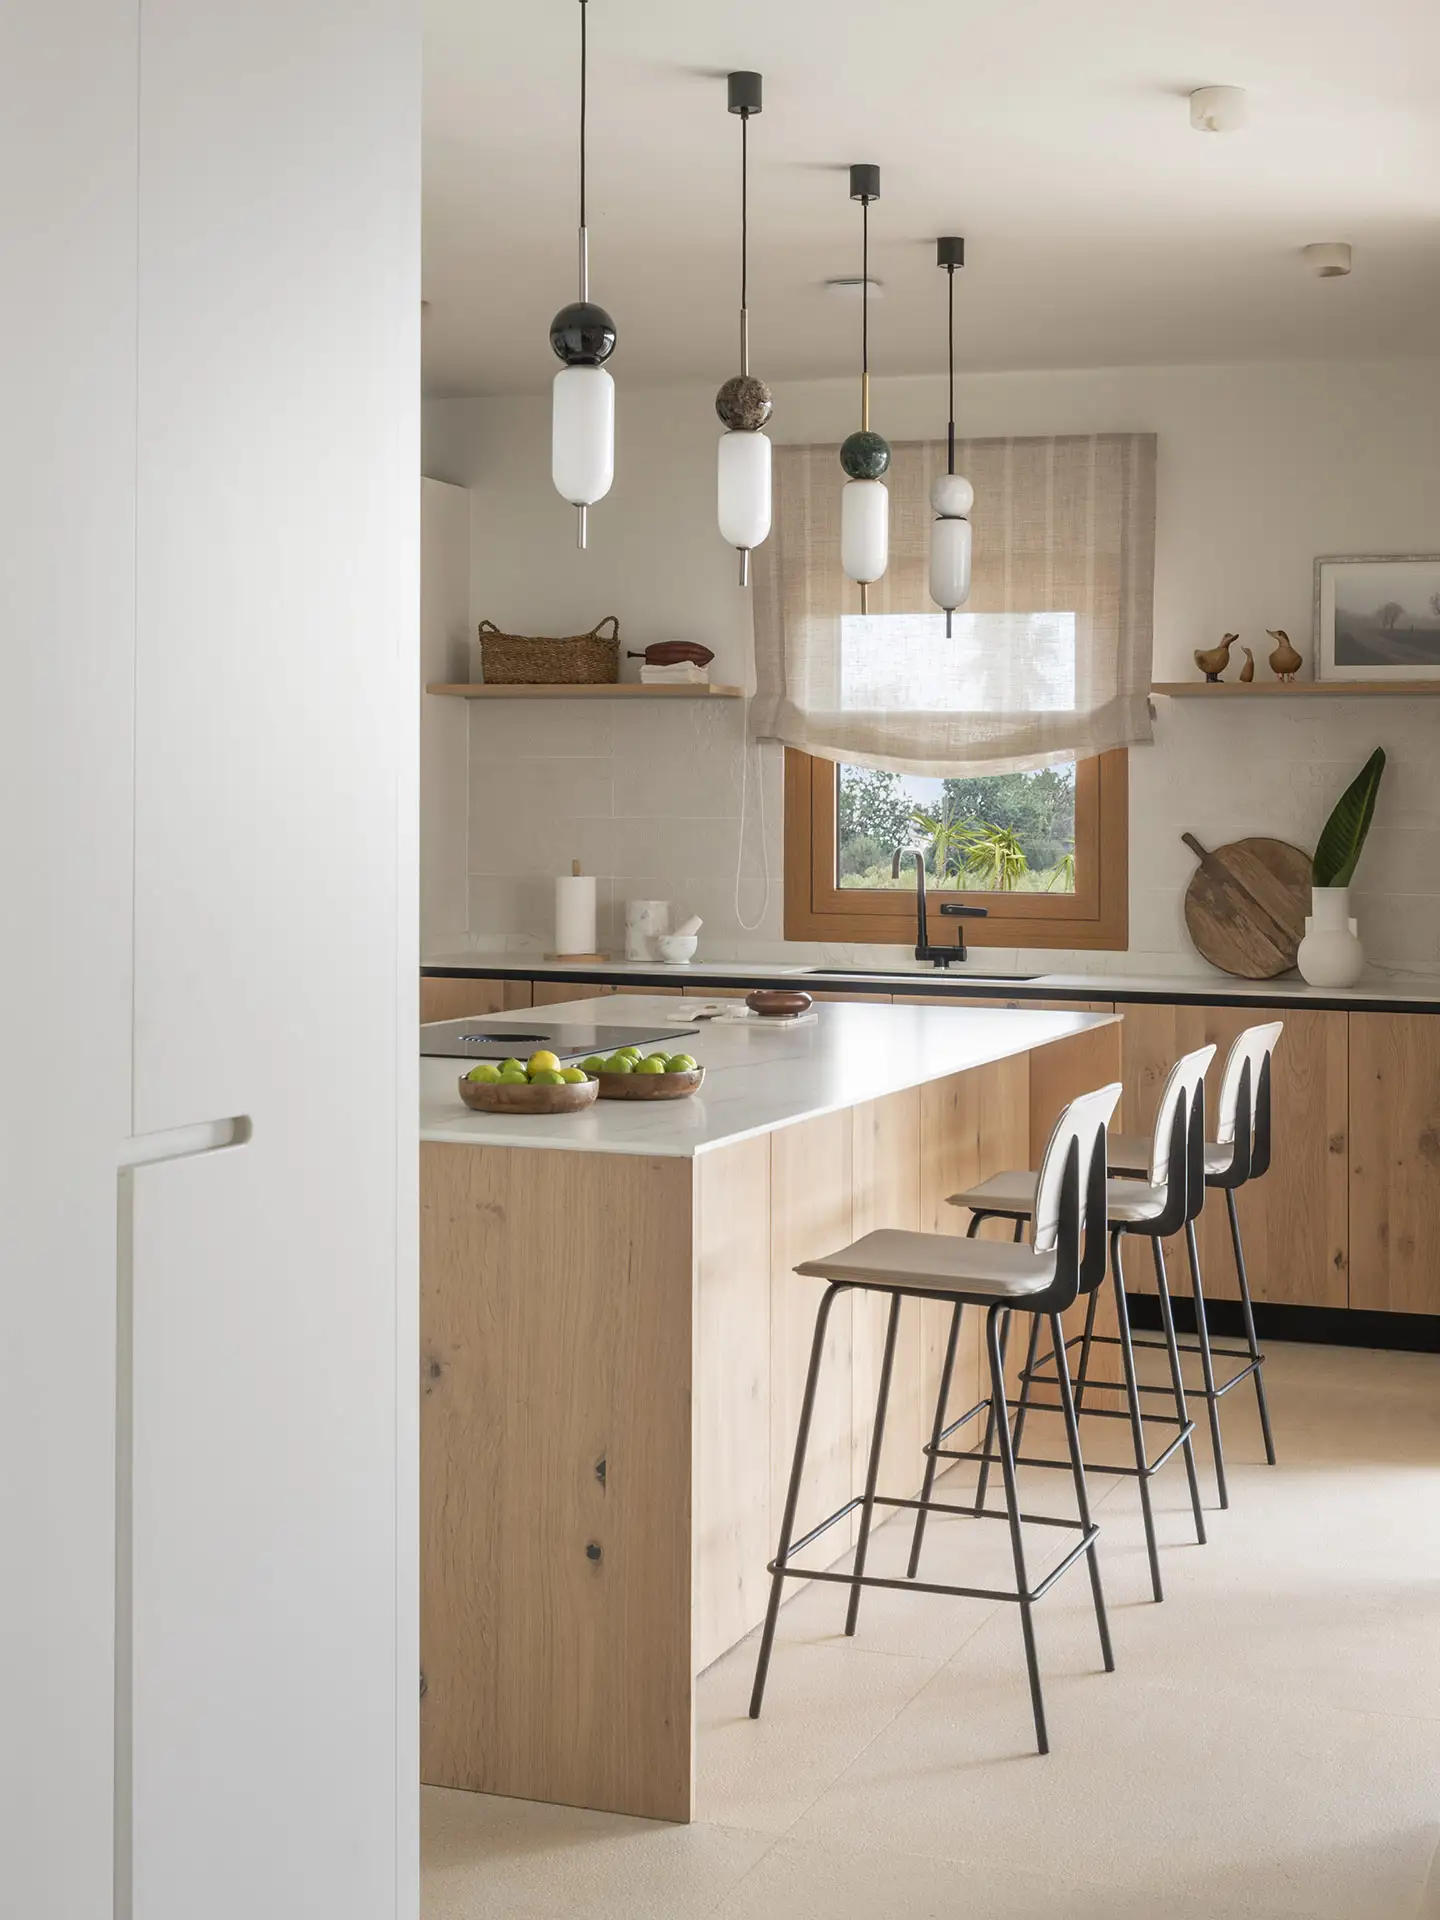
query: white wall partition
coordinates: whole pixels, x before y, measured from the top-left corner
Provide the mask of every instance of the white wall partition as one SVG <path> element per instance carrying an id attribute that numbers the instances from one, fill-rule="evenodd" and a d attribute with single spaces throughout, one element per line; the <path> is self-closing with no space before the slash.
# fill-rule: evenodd
<path id="1" fill-rule="evenodd" d="M 418 16 L 406 0 L 155 0 L 121 9 L 92 0 L 32 2 L 7 14 L 0 54 L 7 195 L 0 223 L 13 297 L 4 303 L 5 701 L 0 707 L 6 925 L 0 996 L 4 1309 L 0 1422 L 2 1490 L 0 1908 L 32 1919 L 402 1920 L 416 1911 L 415 1340 L 413 1080 L 418 594 Z"/>

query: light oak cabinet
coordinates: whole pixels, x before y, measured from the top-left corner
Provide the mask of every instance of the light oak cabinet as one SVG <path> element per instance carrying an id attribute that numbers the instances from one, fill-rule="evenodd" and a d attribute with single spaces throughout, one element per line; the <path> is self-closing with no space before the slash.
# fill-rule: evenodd
<path id="1" fill-rule="evenodd" d="M 1351 1307 L 1414 1313 L 1440 1313 L 1440 1015 L 1349 1014 L 1351 1156 L 1349 1173 L 1350 1297 Z"/>
<path id="2" fill-rule="evenodd" d="M 470 977 L 422 977 L 420 984 L 420 1018 L 422 1023 L 477 1017 L 483 1015 L 531 1007 L 531 982 Z"/>
<path id="3" fill-rule="evenodd" d="M 1348 1303 L 1348 1189 L 1347 1016 L 1342 1012 L 1275 1007 L 1140 1005 L 1123 1005 L 1122 1051 L 1126 1132 L 1149 1132 L 1168 1070 L 1180 1055 L 1213 1041 L 1218 1050 L 1206 1083 L 1207 1113 L 1212 1133 L 1223 1061 L 1230 1043 L 1243 1028 L 1275 1018 L 1285 1023 L 1272 1068 L 1273 1158 L 1269 1174 L 1237 1195 L 1252 1293 L 1261 1302 L 1344 1308 Z M 1234 1298 L 1238 1293 L 1222 1195 L 1212 1194 L 1198 1227 L 1202 1274 L 1207 1297 Z M 1165 1244 L 1172 1291 L 1187 1294 L 1190 1283 L 1182 1238 Z M 1137 1290 L 1154 1288 L 1149 1255 L 1129 1261 L 1129 1278 Z"/>

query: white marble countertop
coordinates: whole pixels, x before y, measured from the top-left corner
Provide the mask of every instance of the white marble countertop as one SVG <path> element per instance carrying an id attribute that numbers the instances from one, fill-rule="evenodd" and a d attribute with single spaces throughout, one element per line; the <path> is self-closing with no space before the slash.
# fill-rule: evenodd
<path id="1" fill-rule="evenodd" d="M 966 1008 L 828 1004 L 816 1007 L 816 1020 L 792 1027 L 721 1021 L 701 1026 L 695 1037 L 675 1041 L 674 1050 L 688 1049 L 707 1070 L 700 1092 L 678 1101 L 640 1102 L 599 1101 L 579 1114 L 554 1116 L 484 1115 L 466 1110 L 456 1089 L 463 1061 L 428 1058 L 421 1059 L 421 1138 L 425 1141 L 684 1157 L 988 1064 L 1112 1022 L 1112 1015 Z M 668 997 L 636 995 L 623 1004 L 623 1023 L 666 1023 L 677 1014 L 676 1002 Z M 590 999 L 543 1008 L 546 1026 L 593 1023 L 596 1004 Z M 476 1018 L 472 1026 L 515 1025 L 515 1013 Z"/>
<path id="2" fill-rule="evenodd" d="M 682 967 L 618 960 L 572 964 L 473 951 L 427 955 L 424 968 L 479 976 L 587 980 L 627 979 L 704 988 L 707 981 L 763 983 L 781 978 L 817 991 L 904 992 L 921 985 L 931 991 L 997 997 L 1156 998 L 1181 1002 L 1220 1000 L 1321 1007 L 1381 1005 L 1440 1008 L 1440 975 L 1367 973 L 1355 986 L 1339 989 L 1315 989 L 1293 974 L 1270 980 L 1248 980 L 1217 973 L 1136 974 L 1059 972 L 987 973 L 982 955 L 977 953 L 964 965 L 941 970 L 918 962 L 869 972 L 848 964 L 831 967 L 814 962 L 697 961 Z"/>

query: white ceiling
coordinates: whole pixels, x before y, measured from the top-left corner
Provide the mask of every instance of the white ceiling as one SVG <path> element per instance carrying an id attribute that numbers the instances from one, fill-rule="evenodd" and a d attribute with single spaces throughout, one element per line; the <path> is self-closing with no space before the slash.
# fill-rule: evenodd
<path id="1" fill-rule="evenodd" d="M 961 232 L 970 257 L 956 299 L 962 366 L 989 369 L 1435 353 L 1440 306 L 1440 6 L 1426 0 L 822 0 L 590 0 L 592 292 L 617 318 L 616 379 L 640 385 L 726 377 L 736 358 L 739 123 L 725 112 L 725 72 L 751 66 L 765 74 L 765 112 L 751 128 L 753 366 L 771 380 L 842 375 L 857 365 L 859 309 L 819 290 L 825 277 L 859 271 L 860 211 L 848 200 L 847 163 L 879 162 L 884 198 L 872 211 L 872 271 L 886 286 L 871 316 L 875 374 L 931 372 L 943 366 L 943 277 L 934 266 L 934 236 Z M 542 389 L 555 371 L 547 321 L 573 293 L 579 4 L 574 0 L 426 0 L 425 257 L 427 391 L 449 395 Z M 1249 88 L 1249 127 L 1229 136 L 1191 131 L 1186 93 L 1209 82 Z M 1306 242 L 1351 240 L 1353 275 L 1321 282 L 1297 257 Z"/>

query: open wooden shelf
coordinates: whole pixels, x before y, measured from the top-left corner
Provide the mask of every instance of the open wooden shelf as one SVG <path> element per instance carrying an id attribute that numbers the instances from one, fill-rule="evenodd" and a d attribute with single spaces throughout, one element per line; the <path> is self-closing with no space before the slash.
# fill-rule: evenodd
<path id="1" fill-rule="evenodd" d="M 1440 694 L 1440 680 L 1395 680 L 1377 681 L 1301 681 L 1287 684 L 1276 681 L 1258 682 L 1247 684 L 1236 681 L 1206 682 L 1152 683 L 1151 694 L 1177 698 L 1243 696 L 1301 697 L 1322 696 L 1375 695 L 1405 696 Z"/>
<path id="2" fill-rule="evenodd" d="M 565 698 L 598 699 L 625 698 L 661 699 L 687 699 L 744 698 L 744 689 L 734 685 L 690 684 L 643 685 L 636 683 L 556 684 L 549 685 L 507 684 L 432 683 L 425 688 L 428 694 L 467 699 Z"/>

